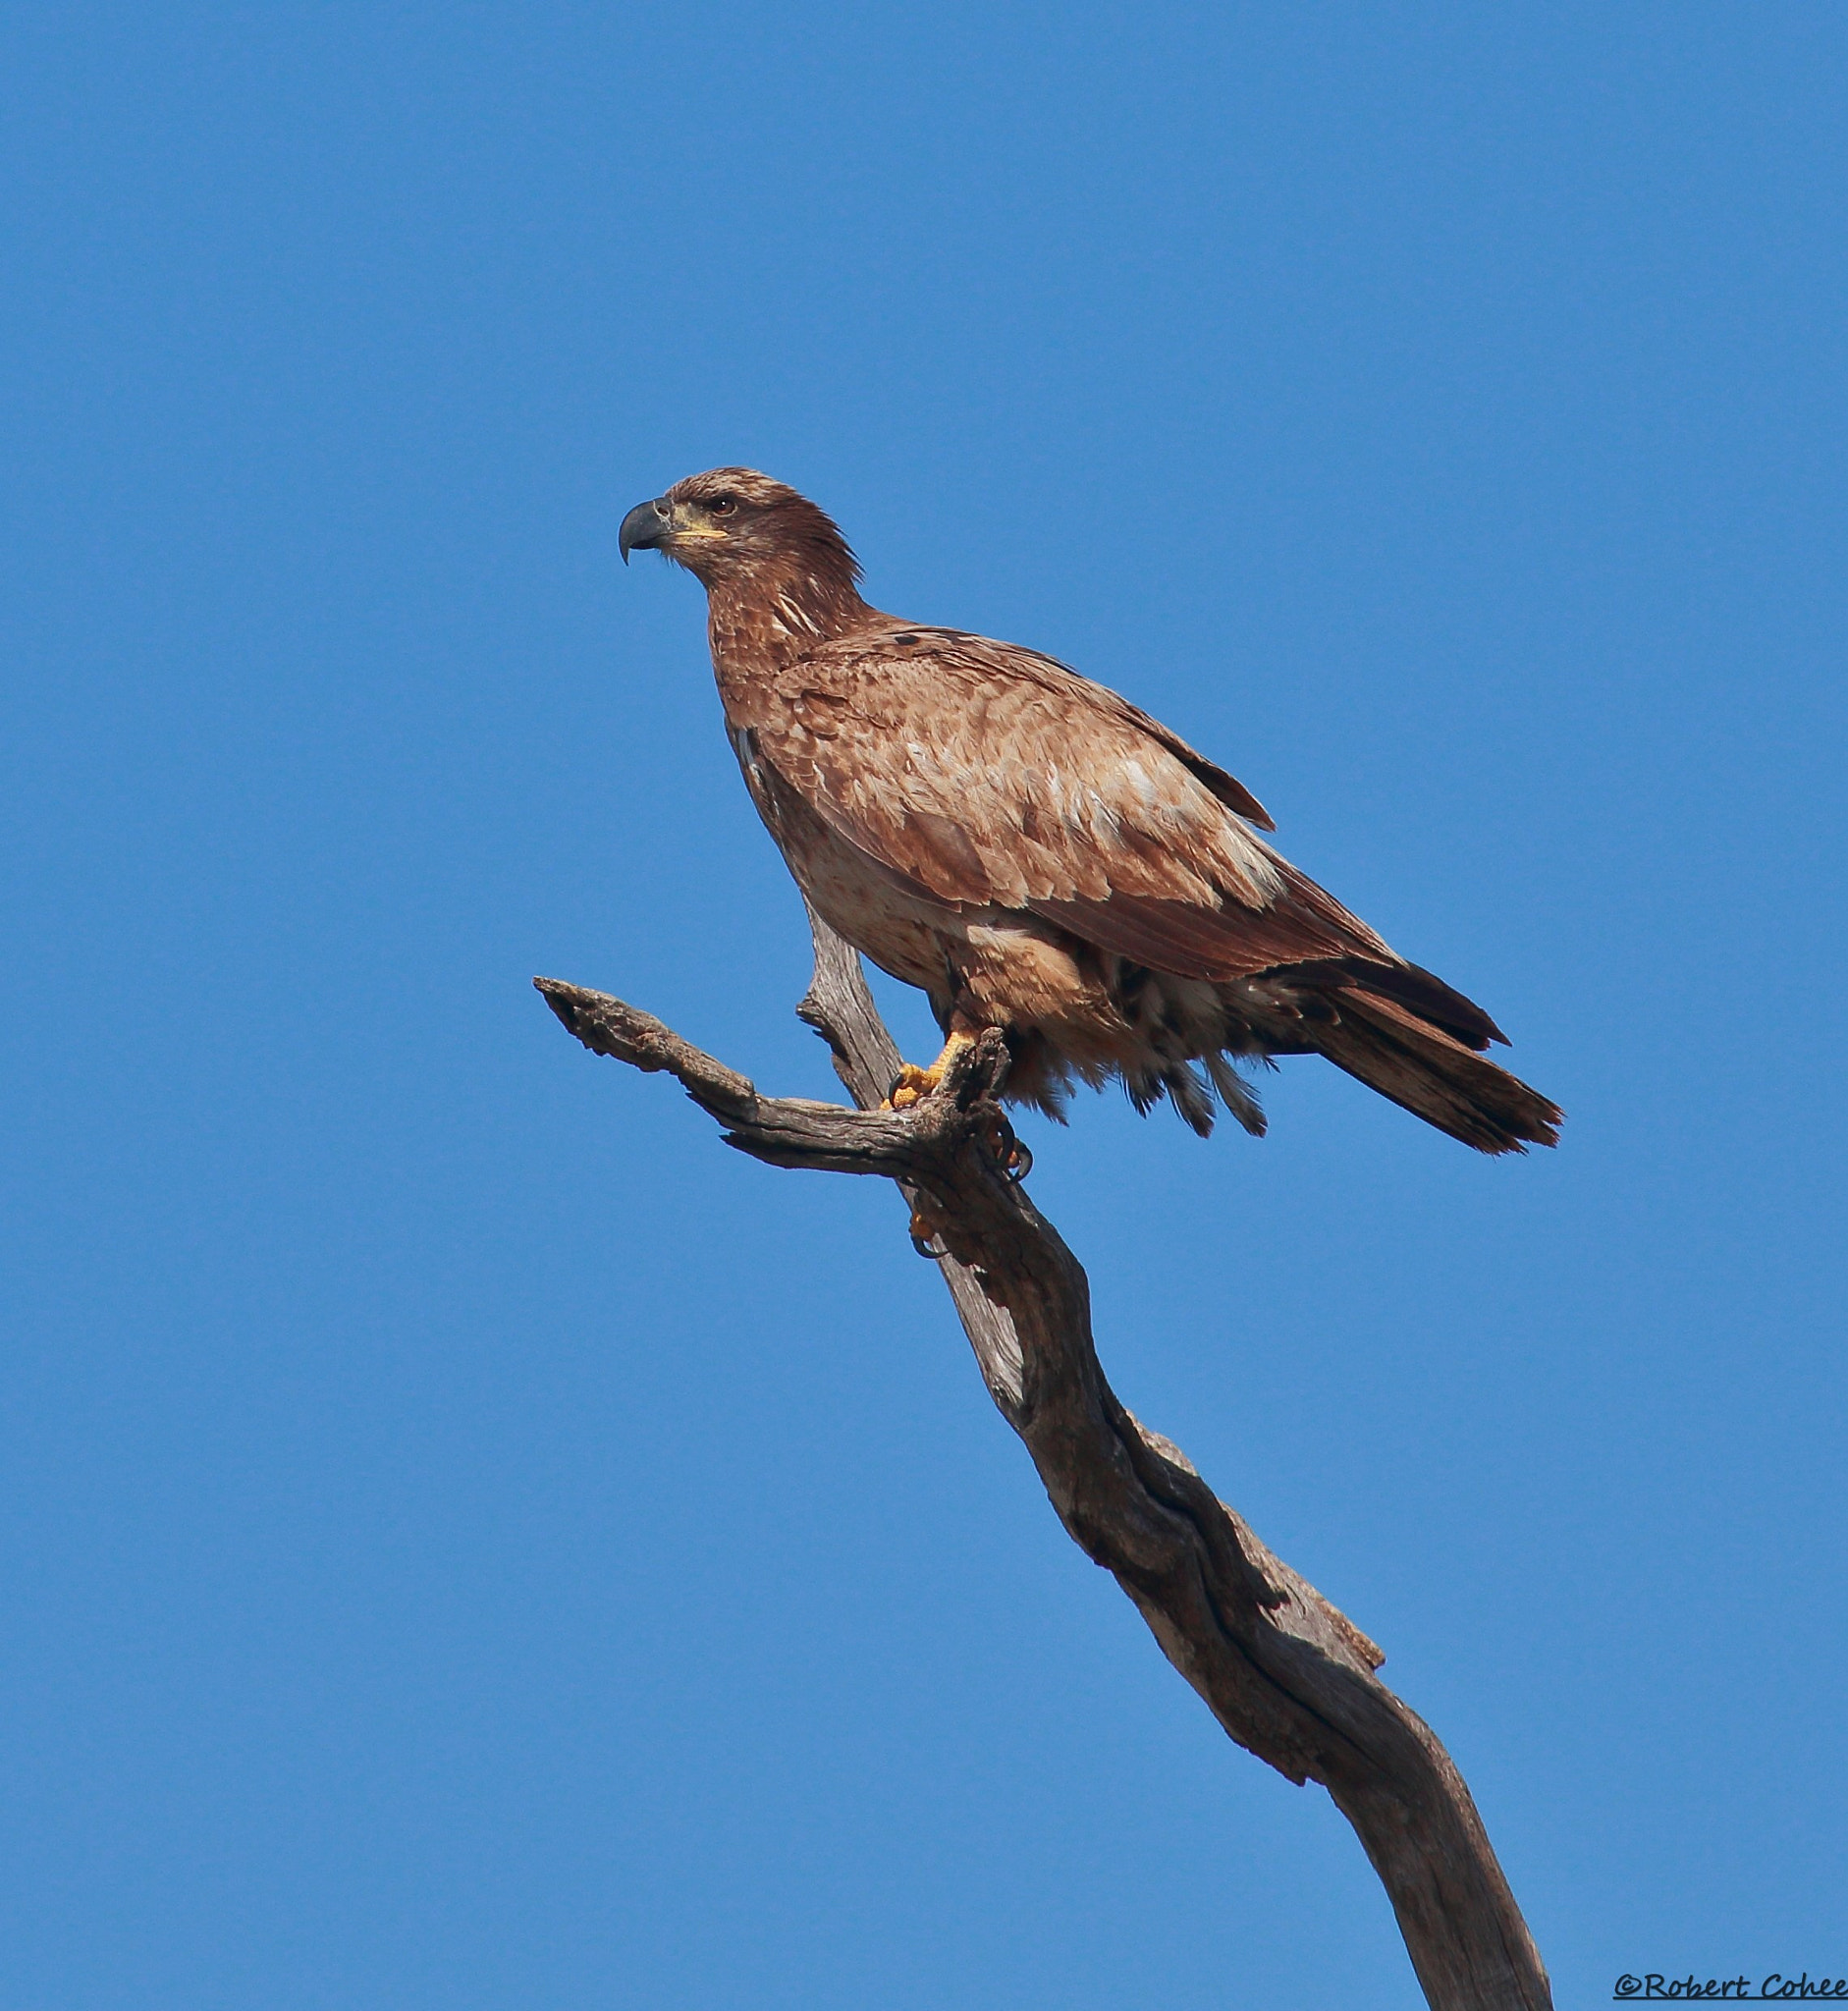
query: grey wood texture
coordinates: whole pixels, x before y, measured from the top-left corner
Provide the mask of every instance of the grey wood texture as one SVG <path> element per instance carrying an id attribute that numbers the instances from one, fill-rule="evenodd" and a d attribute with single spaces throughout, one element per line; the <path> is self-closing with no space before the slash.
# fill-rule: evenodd
<path id="1" fill-rule="evenodd" d="M 941 1089 L 903 1114 L 879 1109 L 900 1058 L 868 991 L 857 953 L 814 915 L 815 978 L 797 1012 L 829 1042 L 837 1071 L 859 1108 L 759 1095 L 753 1084 L 645 1013 L 607 995 L 543 978 L 534 982 L 564 1025 L 591 1051 L 676 1077 L 735 1148 L 772 1165 L 892 1177 L 949 1252 L 941 1268 L 993 1400 L 1027 1447 L 1060 1522 L 1086 1554 L 1116 1577 L 1168 1657 L 1234 1741 L 1295 1782 L 1320 1781 L 1352 1824 L 1388 1895 L 1421 1984 L 1434 2011 L 1544 2011 L 1552 2004 L 1546 1973 L 1464 1781 L 1432 1730 L 1377 1677 L 1384 1653 L 1222 1503 L 1178 1447 L 1135 1419 L 1113 1393 L 1094 1349 L 1085 1271 L 1004 1167 L 1011 1134 L 994 1097 L 1006 1071 L 1006 1048 L 993 1033 L 959 1054 Z"/>

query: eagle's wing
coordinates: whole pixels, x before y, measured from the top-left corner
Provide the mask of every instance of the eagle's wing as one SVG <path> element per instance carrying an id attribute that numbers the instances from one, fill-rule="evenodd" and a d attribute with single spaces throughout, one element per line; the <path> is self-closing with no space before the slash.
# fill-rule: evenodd
<path id="1" fill-rule="evenodd" d="M 750 756 L 769 765 L 838 835 L 916 892 L 943 902 L 1029 909 L 1113 953 L 1178 975 L 1223 981 L 1301 961 L 1355 958 L 1404 967 L 1372 930 L 1260 841 L 1248 826 L 1271 821 L 1239 784 L 1115 693 L 1034 652 L 954 631 L 897 627 L 823 645 L 769 685 L 728 697 L 734 730 L 748 735 Z"/>

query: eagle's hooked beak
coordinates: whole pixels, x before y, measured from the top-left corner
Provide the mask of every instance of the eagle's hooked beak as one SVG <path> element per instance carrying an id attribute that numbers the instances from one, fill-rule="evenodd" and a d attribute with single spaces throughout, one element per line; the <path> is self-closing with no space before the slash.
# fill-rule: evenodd
<path id="1" fill-rule="evenodd" d="M 674 528 L 668 512 L 659 500 L 649 500 L 631 509 L 622 520 L 619 533 L 619 549 L 624 564 L 627 565 L 629 552 L 634 549 L 657 549 Z"/>

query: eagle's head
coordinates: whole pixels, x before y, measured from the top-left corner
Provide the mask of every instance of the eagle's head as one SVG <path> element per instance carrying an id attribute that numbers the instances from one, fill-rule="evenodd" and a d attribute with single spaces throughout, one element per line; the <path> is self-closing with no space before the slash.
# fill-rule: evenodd
<path id="1" fill-rule="evenodd" d="M 806 577 L 826 589 L 851 591 L 859 575 L 858 564 L 838 527 L 816 505 L 786 485 L 748 468 L 725 467 L 683 478 L 658 498 L 638 505 L 623 518 L 618 541 L 625 563 L 631 549 L 654 549 L 692 571 L 710 590 L 722 586 L 736 588 L 757 580 L 774 589 Z"/>

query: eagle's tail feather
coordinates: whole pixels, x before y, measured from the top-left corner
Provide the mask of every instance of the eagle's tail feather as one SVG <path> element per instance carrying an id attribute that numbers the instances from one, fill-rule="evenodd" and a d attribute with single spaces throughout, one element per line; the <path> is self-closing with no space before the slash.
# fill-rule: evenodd
<path id="1" fill-rule="evenodd" d="M 1327 1018 L 1308 1019 L 1301 1028 L 1304 1043 L 1386 1097 L 1453 1137 L 1490 1155 L 1524 1151 L 1528 1142 L 1554 1146 L 1563 1114 L 1551 1102 L 1395 1000 L 1347 984 L 1332 994 L 1332 1013 Z"/>

